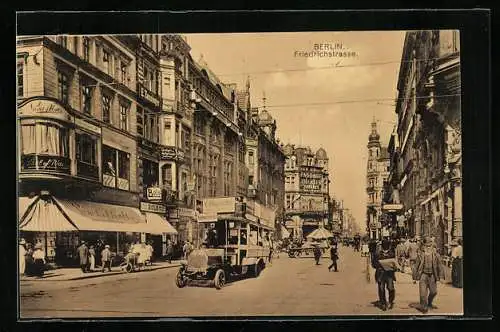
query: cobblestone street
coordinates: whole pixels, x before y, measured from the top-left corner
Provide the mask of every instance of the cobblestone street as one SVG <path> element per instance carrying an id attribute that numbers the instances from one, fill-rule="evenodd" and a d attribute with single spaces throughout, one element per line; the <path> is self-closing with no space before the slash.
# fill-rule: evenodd
<path id="1" fill-rule="evenodd" d="M 180 289 L 174 285 L 175 268 L 83 280 L 55 282 L 43 281 L 21 282 L 21 318 L 48 317 L 141 317 L 248 316 L 362 315 L 422 315 L 411 305 L 418 301 L 418 286 L 412 283 L 409 276 L 398 273 L 396 287 L 396 301 L 394 309 L 384 312 L 373 305 L 377 298 L 376 285 L 372 275 L 371 282 L 367 282 L 365 269 L 367 261 L 350 248 L 341 247 L 340 252 L 339 272 L 328 272 L 327 268 L 330 262 L 327 258 L 322 258 L 321 265 L 315 266 L 312 258 L 288 258 L 284 253 L 264 270 L 258 279 L 246 279 L 234 281 L 220 291 L 210 287 L 192 286 Z M 426 315 L 462 314 L 462 310 L 462 291 L 445 284 L 439 284 L 438 295 L 435 303 L 439 308 Z"/>

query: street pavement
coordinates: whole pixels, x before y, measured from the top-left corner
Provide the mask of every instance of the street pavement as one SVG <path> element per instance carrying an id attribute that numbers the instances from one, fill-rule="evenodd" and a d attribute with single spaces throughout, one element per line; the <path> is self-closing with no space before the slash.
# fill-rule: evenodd
<path id="1" fill-rule="evenodd" d="M 315 265 L 313 258 L 289 258 L 283 253 L 263 270 L 258 278 L 241 279 L 229 283 L 221 290 L 202 285 L 193 285 L 180 289 L 176 287 L 174 281 L 177 268 L 170 268 L 153 271 L 123 274 L 101 278 L 52 282 L 44 281 L 22 281 L 20 289 L 21 293 L 20 306 L 21 318 L 71 318 L 107 317 L 111 318 L 128 317 L 184 317 L 207 316 L 213 317 L 236 316 L 321 316 L 344 315 L 424 315 L 413 307 L 418 301 L 418 284 L 413 284 L 409 275 L 397 274 L 395 307 L 391 310 L 382 311 L 373 304 L 377 299 L 377 286 L 374 280 L 372 269 L 370 281 L 367 280 L 366 259 L 350 248 L 340 247 L 339 272 L 329 272 L 327 268 L 330 263 L 329 259 L 323 257 L 319 265 Z M 461 315 L 463 311 L 462 290 L 440 282 L 435 305 L 439 307 L 426 315 Z"/>

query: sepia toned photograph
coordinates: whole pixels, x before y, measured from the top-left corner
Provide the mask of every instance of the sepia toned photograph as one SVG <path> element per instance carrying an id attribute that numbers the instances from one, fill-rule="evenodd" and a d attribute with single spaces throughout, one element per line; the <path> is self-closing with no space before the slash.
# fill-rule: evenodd
<path id="1" fill-rule="evenodd" d="M 409 31 L 350 31 L 247 33 L 61 35 L 18 35 L 16 40 L 18 248 L 19 319 L 191 318 L 196 317 L 400 316 L 463 315 L 463 272 L 460 30 L 413 30 Z"/>

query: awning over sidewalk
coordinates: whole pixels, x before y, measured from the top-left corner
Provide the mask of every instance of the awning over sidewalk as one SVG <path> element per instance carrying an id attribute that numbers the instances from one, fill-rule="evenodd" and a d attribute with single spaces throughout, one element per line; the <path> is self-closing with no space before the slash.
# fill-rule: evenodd
<path id="1" fill-rule="evenodd" d="M 126 232 L 150 233 L 148 224 L 146 222 L 146 218 L 138 209 L 130 207 L 107 204 L 87 201 L 77 201 L 61 199 L 54 199 L 69 218 L 77 227 L 80 231 L 95 231 Z"/>
<path id="2" fill-rule="evenodd" d="M 154 213 L 150 213 L 146 212 L 146 216 L 148 231 L 149 229 L 148 233 L 153 234 L 161 234 L 165 233 L 170 234 L 175 234 L 179 233 L 176 230 L 166 219 L 159 215 Z"/>
<path id="3" fill-rule="evenodd" d="M 78 231 L 75 226 L 62 212 L 52 199 L 44 200 L 39 198 L 30 208 L 24 218 L 20 217 L 20 224 L 19 229 L 22 231 L 46 232 L 67 231 Z"/>
<path id="4" fill-rule="evenodd" d="M 32 198 L 26 197 L 18 197 L 18 206 L 19 210 L 18 219 L 21 220 L 22 218 L 31 206 L 38 198 L 38 196 L 36 196 Z"/>

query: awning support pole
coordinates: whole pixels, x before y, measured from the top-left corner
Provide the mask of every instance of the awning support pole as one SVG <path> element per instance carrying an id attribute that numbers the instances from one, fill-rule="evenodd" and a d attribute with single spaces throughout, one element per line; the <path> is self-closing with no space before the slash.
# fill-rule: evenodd
<path id="1" fill-rule="evenodd" d="M 117 249 L 116 250 L 117 255 L 119 251 L 119 232 L 116 232 L 116 247 Z"/>

